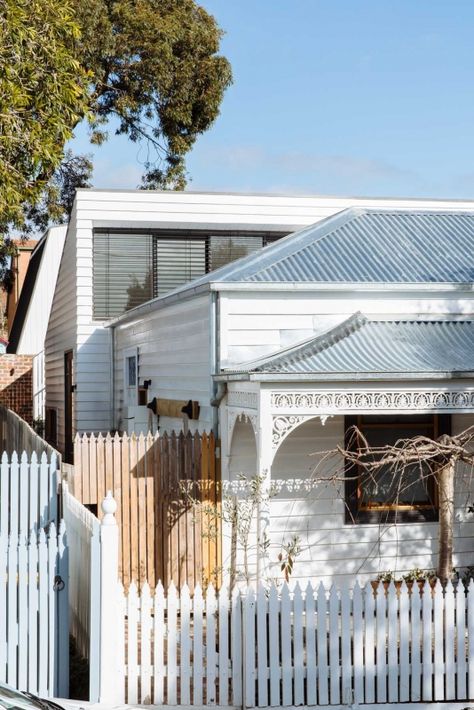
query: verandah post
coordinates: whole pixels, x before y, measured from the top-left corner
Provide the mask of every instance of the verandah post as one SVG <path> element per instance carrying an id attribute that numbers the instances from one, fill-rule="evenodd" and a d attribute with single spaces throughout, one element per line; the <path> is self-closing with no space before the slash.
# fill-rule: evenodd
<path id="1" fill-rule="evenodd" d="M 118 546 L 118 529 L 115 517 L 117 506 L 110 490 L 102 503 L 103 518 L 101 522 L 100 539 L 100 571 L 101 575 L 100 600 L 100 669 L 99 702 L 116 703 L 125 703 L 124 667 L 122 660 L 122 650 L 124 639 L 121 631 L 123 627 L 119 620 L 123 611 L 120 604 L 121 589 L 118 578 L 119 553 Z"/>

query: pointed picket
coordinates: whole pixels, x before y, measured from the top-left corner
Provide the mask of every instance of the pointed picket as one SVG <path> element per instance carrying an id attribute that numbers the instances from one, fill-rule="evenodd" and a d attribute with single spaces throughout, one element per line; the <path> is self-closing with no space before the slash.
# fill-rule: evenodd
<path id="1" fill-rule="evenodd" d="M 445 682 L 445 700 L 456 700 L 455 677 L 455 616 L 454 612 L 455 606 L 454 589 L 451 581 L 448 579 L 444 592 L 444 604 L 445 610 L 444 627 L 445 631 L 444 635 L 445 647 L 444 652 L 445 664 L 444 668 Z"/>
<path id="2" fill-rule="evenodd" d="M 376 605 L 376 684 L 377 690 L 376 701 L 380 703 L 387 703 L 387 650 L 386 646 L 387 640 L 387 622 L 386 618 L 387 604 L 387 599 L 382 582 L 380 582 L 377 588 Z"/>
<path id="3" fill-rule="evenodd" d="M 138 617 L 139 599 L 135 582 L 132 582 L 129 588 L 127 601 L 128 623 L 128 642 L 127 646 L 128 650 L 128 657 L 127 661 L 128 671 L 128 693 L 127 704 L 138 704 Z"/>
<path id="4" fill-rule="evenodd" d="M 154 651 L 153 655 L 154 659 L 154 691 L 153 702 L 156 706 L 165 704 L 164 693 L 164 614 L 165 602 L 163 585 L 159 582 L 156 587 L 154 598 Z"/>
<path id="5" fill-rule="evenodd" d="M 421 680 L 422 676 L 421 663 L 421 656 L 422 640 L 421 633 L 422 629 L 420 616 L 421 610 L 422 590 L 416 581 L 412 588 L 410 600 L 411 604 L 410 628 L 411 634 L 411 692 L 410 701 L 417 702 L 421 700 Z"/>
<path id="6" fill-rule="evenodd" d="M 467 594 L 467 608 L 468 630 L 468 698 L 474 698 L 474 580 L 471 578 L 469 582 Z"/>
<path id="7" fill-rule="evenodd" d="M 50 465 L 48 461 L 46 452 L 42 452 L 41 461 L 39 469 L 39 487 L 38 504 L 39 526 L 42 527 L 46 526 L 50 518 L 49 510 L 50 500 L 49 482 L 50 470 Z"/>
<path id="8" fill-rule="evenodd" d="M 217 604 L 215 591 L 213 585 L 209 584 L 206 593 L 206 705 L 216 705 L 216 669 L 217 665 L 216 642 L 216 620 Z"/>
<path id="9" fill-rule="evenodd" d="M 151 704 L 151 627 L 152 623 L 151 614 L 152 601 L 150 593 L 150 587 L 146 581 L 141 588 L 140 613 L 140 648 L 141 654 L 140 671 L 140 704 Z"/>
<path id="10" fill-rule="evenodd" d="M 10 472 L 9 511 L 9 529 L 11 534 L 18 535 L 19 529 L 19 477 L 20 471 L 17 452 L 13 452 L 11 456 Z"/>
<path id="11" fill-rule="evenodd" d="M 27 690 L 28 684 L 28 571 L 27 548 L 27 539 L 22 535 L 19 541 L 18 552 L 18 576 L 17 580 L 18 590 L 18 689 Z"/>
<path id="12" fill-rule="evenodd" d="M 375 703 L 375 621 L 374 616 L 375 604 L 374 591 L 371 584 L 367 583 L 364 590 L 364 609 L 365 631 L 365 703 Z"/>
<path id="13" fill-rule="evenodd" d="M 49 641 L 47 653 L 48 659 L 48 697 L 54 696 L 55 692 L 55 670 L 54 666 L 56 633 L 55 632 L 56 619 L 55 596 L 54 588 L 56 572 L 57 552 L 57 542 L 56 527 L 53 521 L 49 526 L 48 543 L 48 641 Z"/>
<path id="14" fill-rule="evenodd" d="M 292 685 L 293 671 L 291 650 L 292 650 L 291 608 L 291 602 L 288 584 L 284 582 L 281 592 L 281 654 L 282 676 L 282 706 L 293 706 L 293 690 Z"/>
<path id="15" fill-rule="evenodd" d="M 461 580 L 459 579 L 456 590 L 456 600 L 455 604 L 456 608 L 456 684 L 457 698 L 462 700 L 467 698 L 466 674 L 467 670 L 466 661 L 466 602 L 465 589 Z"/>
<path id="16" fill-rule="evenodd" d="M 36 657 L 38 646 L 38 635 L 37 620 L 39 600 L 38 577 L 38 554 L 37 537 L 33 529 L 30 534 L 28 550 L 28 646 L 31 659 Z M 28 667 L 28 683 L 27 688 L 30 693 L 37 694 L 39 690 L 38 681 L 38 670 L 37 663 L 29 662 Z"/>
<path id="17" fill-rule="evenodd" d="M 269 591 L 268 606 L 269 655 L 270 702 L 269 706 L 278 706 L 280 703 L 280 638 L 279 634 L 280 618 L 280 606 L 278 592 L 276 585 L 272 584 Z"/>
<path id="18" fill-rule="evenodd" d="M 55 691 L 55 695 L 62 698 L 69 697 L 69 561 L 69 549 L 65 521 L 61 520 L 59 529 L 58 546 L 58 572 L 60 583 L 63 587 L 58 589 L 57 610 L 57 621 L 58 627 L 56 652 L 57 688 Z M 123 620 L 119 619 L 118 623 L 123 625 Z"/>
<path id="19" fill-rule="evenodd" d="M 5 683 L 7 680 L 7 626 L 4 615 L 7 609 L 7 582 L 8 578 L 7 571 L 8 539 L 8 533 L 0 535 L 0 614 L 2 614 L 2 623 L 0 623 L 0 682 Z M 3 472 L 3 462 L 0 474 L 1 476 Z"/>
<path id="20" fill-rule="evenodd" d="M 339 610 L 340 606 L 337 588 L 332 584 L 329 594 L 329 667 L 330 689 L 330 702 L 332 705 L 341 703 L 340 682 L 340 640 L 339 617 Z"/>
<path id="21" fill-rule="evenodd" d="M 257 593 L 257 641 L 256 645 L 257 653 L 257 706 L 264 707 L 268 705 L 268 700 L 267 677 L 268 672 L 267 651 L 267 603 L 266 592 L 262 584 L 260 584 Z"/>
<path id="22" fill-rule="evenodd" d="M 356 705 L 364 702 L 364 644 L 363 646 L 364 633 L 363 600 L 362 591 L 357 581 L 356 582 L 353 591 L 353 654 L 354 688 L 354 702 Z"/>
<path id="23" fill-rule="evenodd" d="M 183 705 L 191 705 L 191 700 L 190 672 L 191 664 L 191 638 L 190 615 L 191 603 L 189 586 L 186 584 L 181 588 L 180 605 L 180 629 L 181 641 L 180 664 L 180 703 Z"/>
<path id="24" fill-rule="evenodd" d="M 256 604 L 255 595 L 253 590 L 250 586 L 246 591 L 243 598 L 243 619 L 244 651 L 243 655 L 244 663 L 244 679 L 243 686 L 245 690 L 245 696 L 244 701 L 247 707 L 254 707 L 256 703 L 255 684 L 256 677 L 255 664 L 255 608 Z"/>
<path id="25" fill-rule="evenodd" d="M 231 693 L 230 704 L 236 706 L 241 706 L 243 701 L 242 673 L 243 663 L 242 634 L 242 620 L 243 616 L 241 595 L 238 589 L 234 589 L 232 594 L 231 607 L 231 622 L 230 637 L 231 659 L 232 666 L 231 671 Z"/>
<path id="26" fill-rule="evenodd" d="M 399 639 L 398 616 L 398 599 L 394 581 L 390 581 L 388 595 L 388 637 L 387 641 L 388 653 L 388 701 L 394 703 L 398 701 L 398 651 Z"/>
<path id="27" fill-rule="evenodd" d="M 219 592 L 218 600 L 219 640 L 218 646 L 219 650 L 219 656 L 218 660 L 219 674 L 218 683 L 219 695 L 218 702 L 220 706 L 227 706 L 229 699 L 229 641 L 229 593 L 227 588 L 222 586 Z"/>
<path id="28" fill-rule="evenodd" d="M 301 589 L 298 581 L 294 587 L 293 600 L 293 656 L 294 678 L 294 695 L 293 704 L 297 706 L 304 705 L 304 658 L 303 635 L 303 601 Z"/>
<path id="29" fill-rule="evenodd" d="M 32 463 L 31 470 L 27 454 L 24 450 L 21 457 L 19 476 L 19 525 L 18 530 L 20 539 L 23 540 L 29 531 L 28 522 L 29 524 L 29 488 L 31 479 L 37 477 L 37 472 Z"/>
<path id="30" fill-rule="evenodd" d="M 193 643 L 193 705 L 203 705 L 203 676 L 204 672 L 203 663 L 203 619 L 204 603 L 201 586 L 197 584 L 194 590 L 193 601 L 194 634 Z"/>
<path id="31" fill-rule="evenodd" d="M 39 631 L 38 636 L 39 661 L 38 668 L 38 694 L 42 697 L 46 697 L 48 691 L 47 687 L 48 671 L 47 663 L 48 659 L 48 655 L 42 650 L 48 648 L 48 568 L 48 554 L 46 537 L 44 529 L 41 529 L 39 533 L 38 550 L 38 585 L 39 589 L 38 610 Z"/>
<path id="32" fill-rule="evenodd" d="M 32 452 L 29 470 L 28 483 L 29 488 L 28 497 L 28 512 L 27 535 L 33 529 L 39 525 L 39 513 L 38 515 L 39 504 L 40 468 L 36 452 Z"/>
<path id="33" fill-rule="evenodd" d="M 346 582 L 341 586 L 341 664 L 342 686 L 342 703 L 349 704 L 353 702 L 352 691 L 352 674 L 351 651 L 351 638 L 352 634 L 351 621 L 351 601 L 349 589 Z"/>
<path id="34" fill-rule="evenodd" d="M 328 652 L 327 606 L 327 602 L 326 591 L 322 582 L 320 583 L 317 593 L 317 671 L 318 701 L 319 705 L 325 705 L 329 704 L 329 691 L 328 687 L 329 679 Z"/>
<path id="35" fill-rule="evenodd" d="M 422 636 L 423 640 L 422 651 L 422 700 L 429 701 L 433 700 L 432 683 L 433 666 L 432 653 L 433 632 L 432 625 L 432 612 L 433 608 L 432 597 L 432 591 L 429 582 L 425 581 L 423 586 L 422 607 Z"/>
<path id="36" fill-rule="evenodd" d="M 314 707 L 317 703 L 317 679 L 316 656 L 316 632 L 315 603 L 313 587 L 309 581 L 305 591 L 305 629 L 306 651 L 306 704 Z M 269 648 L 272 649 L 271 643 Z"/>
<path id="37" fill-rule="evenodd" d="M 409 607 L 409 597 L 407 585 L 403 580 L 399 593 L 399 616 L 400 638 L 400 646 L 399 651 L 400 657 L 399 702 L 408 702 L 410 698 L 410 663 L 409 634 L 410 630 Z"/>
<path id="38" fill-rule="evenodd" d="M 444 651 L 444 607 L 443 590 L 439 582 L 437 582 L 433 590 L 434 600 L 433 606 L 434 610 L 433 619 L 434 617 L 434 700 L 444 700 Z"/>
<path id="39" fill-rule="evenodd" d="M 168 672 L 167 676 L 168 694 L 168 705 L 176 705 L 178 696 L 177 690 L 177 659 L 178 641 L 177 612 L 178 604 L 177 591 L 173 581 L 168 589 L 167 600 L 167 608 L 168 612 L 167 625 L 167 662 Z"/>
<path id="40" fill-rule="evenodd" d="M 7 683 L 13 687 L 17 687 L 17 656 L 18 634 L 17 615 L 18 611 L 17 602 L 17 585 L 18 563 L 18 540 L 16 528 L 15 531 L 10 535 L 7 560 L 8 570 L 7 597 L 7 607 L 8 611 L 7 622 L 7 635 L 8 639 L 7 658 Z M 47 642 L 45 647 L 47 650 Z"/>

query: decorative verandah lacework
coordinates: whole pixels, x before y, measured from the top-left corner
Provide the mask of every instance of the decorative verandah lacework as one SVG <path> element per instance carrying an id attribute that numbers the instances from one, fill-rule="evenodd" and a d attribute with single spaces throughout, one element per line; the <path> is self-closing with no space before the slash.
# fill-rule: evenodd
<path id="1" fill-rule="evenodd" d="M 350 390 L 342 391 L 274 391 L 271 395 L 272 425 L 272 446 L 275 451 L 287 436 L 303 422 L 319 416 L 323 425 L 330 416 L 357 412 L 363 414 L 377 413 L 388 414 L 395 412 L 407 414 L 427 412 L 447 412 L 470 413 L 474 412 L 474 388 L 460 390 L 426 390 L 416 389 L 373 391 Z"/>

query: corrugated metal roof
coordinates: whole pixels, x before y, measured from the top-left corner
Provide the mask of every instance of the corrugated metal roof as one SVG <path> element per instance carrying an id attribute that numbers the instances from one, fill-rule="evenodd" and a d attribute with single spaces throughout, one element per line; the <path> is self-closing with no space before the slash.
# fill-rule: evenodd
<path id="1" fill-rule="evenodd" d="M 287 374 L 292 375 L 338 374 L 359 375 L 371 373 L 380 375 L 393 374 L 419 373 L 423 377 L 430 374 L 443 373 L 454 375 L 458 373 L 474 373 L 474 321 L 448 320 L 427 321 L 413 320 L 370 320 L 358 312 L 336 328 L 305 342 L 269 357 L 241 366 L 239 372 Z"/>
<path id="2" fill-rule="evenodd" d="M 474 283 L 474 212 L 456 211 L 383 210 L 379 209 L 350 208 L 287 236 L 249 256 L 242 258 L 185 285 L 167 295 L 177 294 L 210 283 L 255 282 L 266 283 L 381 283 L 404 284 L 443 283 Z"/>
<path id="3" fill-rule="evenodd" d="M 444 213 L 430 212 L 349 210 L 344 221 L 334 227 L 328 223 L 324 232 L 319 224 L 302 234 L 287 238 L 289 248 L 288 253 L 262 268 L 257 268 L 242 276 L 244 280 L 263 282 L 342 282 L 375 283 L 468 283 L 474 282 L 474 213 Z"/>

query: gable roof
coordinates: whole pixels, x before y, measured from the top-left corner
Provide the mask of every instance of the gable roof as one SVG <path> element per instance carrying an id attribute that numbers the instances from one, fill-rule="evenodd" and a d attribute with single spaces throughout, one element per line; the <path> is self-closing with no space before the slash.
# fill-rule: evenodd
<path id="1" fill-rule="evenodd" d="M 337 327 L 276 354 L 224 371 L 228 374 L 241 372 L 255 375 L 254 379 L 293 378 L 304 379 L 307 375 L 312 379 L 387 379 L 409 378 L 430 379 L 464 377 L 474 377 L 474 320 L 371 320 L 360 313 L 356 313 Z"/>

